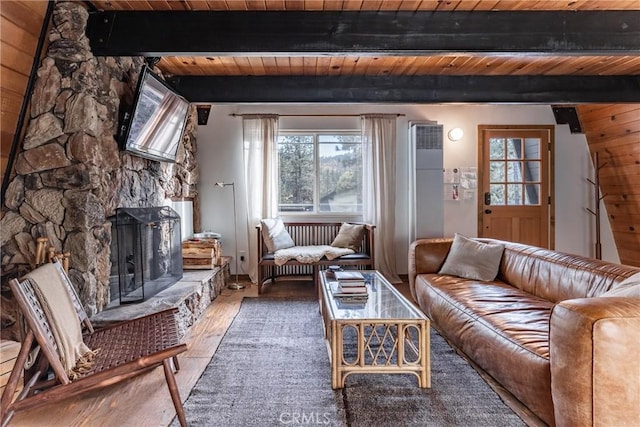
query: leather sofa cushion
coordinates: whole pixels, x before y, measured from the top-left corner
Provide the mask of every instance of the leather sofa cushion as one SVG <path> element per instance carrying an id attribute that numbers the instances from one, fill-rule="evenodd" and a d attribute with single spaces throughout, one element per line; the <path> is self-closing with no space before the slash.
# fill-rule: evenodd
<path id="1" fill-rule="evenodd" d="M 553 425 L 554 412 L 551 394 L 551 382 L 549 348 L 549 320 L 554 304 L 524 292 L 500 281 L 482 282 L 432 274 L 421 274 L 416 277 L 416 292 L 419 305 L 431 320 L 433 327 L 522 402 L 546 423 Z"/>
<path id="2" fill-rule="evenodd" d="M 549 320 L 554 304 L 549 301 L 539 298 L 499 281 L 489 282 L 483 282 L 433 274 L 419 276 L 420 281 L 425 280 L 434 290 L 442 298 L 461 312 L 479 322 L 497 334 L 502 336 L 517 345 L 544 358 L 549 358 Z"/>

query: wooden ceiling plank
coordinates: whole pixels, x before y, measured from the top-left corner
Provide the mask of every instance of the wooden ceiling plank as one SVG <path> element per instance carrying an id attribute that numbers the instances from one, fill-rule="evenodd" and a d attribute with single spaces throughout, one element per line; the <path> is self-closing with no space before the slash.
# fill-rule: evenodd
<path id="1" fill-rule="evenodd" d="M 46 14 L 47 9 L 48 5 L 48 1 L 44 0 L 33 0 L 31 1 L 20 1 L 23 5 L 31 10 L 35 14 L 43 18 Z M 4 5 L 4 2 L 1 3 Z"/>
<path id="2" fill-rule="evenodd" d="M 208 7 L 209 10 L 218 11 L 226 11 L 231 10 L 226 0 L 206 0 Z"/>
<path id="3" fill-rule="evenodd" d="M 17 118 L 19 116 L 23 101 L 23 95 L 10 90 L 8 90 L 3 87 L 0 90 L 0 111 L 3 115 L 6 113 L 10 113 Z"/>
<path id="4" fill-rule="evenodd" d="M 190 10 L 197 11 L 206 11 L 210 10 L 209 4 L 207 0 L 186 0 L 189 6 Z"/>
<path id="5" fill-rule="evenodd" d="M 316 58 L 314 57 L 308 56 L 304 56 L 303 59 L 303 71 L 304 75 L 315 75 L 316 69 Z"/>
<path id="6" fill-rule="evenodd" d="M 418 8 L 419 11 L 435 11 L 439 7 L 440 1 L 438 0 L 423 0 L 420 4 Z"/>
<path id="7" fill-rule="evenodd" d="M 399 7 L 400 11 L 401 10 L 415 11 L 418 10 L 421 3 L 421 0 L 403 0 Z"/>
<path id="8" fill-rule="evenodd" d="M 286 3 L 287 10 L 301 10 L 318 11 L 322 11 L 324 2 L 321 0 L 306 0 L 300 1 L 292 0 L 288 0 Z"/>
<path id="9" fill-rule="evenodd" d="M 6 43 L 3 39 L 0 43 L 0 50 L 2 53 L 1 60 L 1 64 L 27 77 L 30 75 L 33 61 L 33 55 L 20 50 L 13 46 Z"/>
<path id="10" fill-rule="evenodd" d="M 246 4 L 247 10 L 254 10 L 263 11 L 268 10 L 267 7 L 267 3 L 266 5 L 265 0 L 246 0 Z"/>
<path id="11" fill-rule="evenodd" d="M 32 56 L 36 47 L 38 38 L 24 29 L 20 27 L 3 16 L 0 16 L 0 40 L 15 48 Z"/>
<path id="12" fill-rule="evenodd" d="M 284 57 L 276 56 L 275 59 L 277 67 L 277 74 L 282 75 L 291 75 L 290 57 Z"/>
<path id="13" fill-rule="evenodd" d="M 394 75 L 402 75 L 405 71 L 412 63 L 416 61 L 417 57 L 413 56 L 408 57 L 397 57 L 395 62 L 391 73 Z"/>
<path id="14" fill-rule="evenodd" d="M 469 7 L 469 10 L 476 11 L 489 11 L 494 10 L 494 9 L 499 2 L 499 0 L 478 0 L 474 5 Z"/>
<path id="15" fill-rule="evenodd" d="M 608 132 L 612 129 L 616 130 L 620 128 L 628 129 L 635 122 L 640 122 L 640 110 L 632 110 L 627 112 L 608 117 L 605 117 L 599 120 L 595 121 L 589 123 L 589 127 L 598 133 L 604 133 Z M 640 134 L 638 141 L 640 144 Z M 589 135 L 593 132 L 589 131 Z"/>
<path id="16" fill-rule="evenodd" d="M 252 75 L 252 71 L 247 57 L 236 57 L 231 57 L 232 61 L 233 60 L 234 65 L 234 69 L 237 70 L 239 75 Z"/>
<path id="17" fill-rule="evenodd" d="M 40 35 L 41 28 L 43 24 L 43 16 L 33 13 L 32 9 L 29 9 L 24 3 L 15 1 L 3 1 L 0 10 L 0 15 L 7 19 L 33 36 L 37 39 Z"/>
<path id="18" fill-rule="evenodd" d="M 303 75 L 304 73 L 304 67 L 303 58 L 298 56 L 294 56 L 296 57 L 290 57 L 290 74 L 293 75 Z"/>
<path id="19" fill-rule="evenodd" d="M 304 2 L 303 2 L 299 0 L 285 0 L 284 4 L 286 10 L 304 10 Z"/>
<path id="20" fill-rule="evenodd" d="M 592 128 L 592 123 L 597 121 L 605 117 L 609 117 L 629 112 L 640 108 L 640 104 L 615 104 L 613 105 L 607 104 L 601 105 L 579 105 L 576 107 L 580 120 L 584 127 L 588 129 Z"/>
<path id="21" fill-rule="evenodd" d="M 11 111 L 2 111 L 2 114 L 0 114 L 0 129 L 11 129 L 13 133 L 15 133 L 15 129 L 18 121 L 19 113 Z"/>
<path id="22" fill-rule="evenodd" d="M 614 167 L 605 167 L 601 168 L 599 176 L 605 179 L 610 179 L 615 180 L 615 178 L 620 178 L 624 177 L 625 180 L 633 182 L 640 182 L 640 163 L 634 163 L 618 165 Z M 640 157 L 636 160 L 640 162 Z"/>
<path id="23" fill-rule="evenodd" d="M 329 57 L 323 56 L 325 57 L 321 57 L 317 58 L 316 65 L 316 75 L 323 76 L 329 75 L 330 66 L 331 58 Z"/>
<path id="24" fill-rule="evenodd" d="M 382 0 L 382 1 L 378 3 L 380 4 L 378 10 L 383 11 L 398 11 L 403 2 L 402 0 Z"/>
<path id="25" fill-rule="evenodd" d="M 640 144 L 627 146 L 624 153 L 608 152 L 605 151 L 599 152 L 599 160 L 600 164 L 613 169 L 618 167 L 631 165 L 635 164 L 636 165 L 640 164 Z M 640 212 L 640 205 L 639 210 Z"/>
<path id="26" fill-rule="evenodd" d="M 599 138 L 591 137 L 594 139 L 588 141 L 589 148 L 592 152 L 599 151 L 604 151 L 608 150 L 611 152 L 618 150 L 627 150 L 629 145 L 636 145 L 638 142 L 638 135 L 628 134 L 623 136 L 613 137 Z"/>
<path id="27" fill-rule="evenodd" d="M 636 74 L 640 75 L 640 57 L 616 56 L 618 57 L 607 57 L 589 67 L 584 66 L 591 74 L 604 75 L 627 74 Z"/>
<path id="28" fill-rule="evenodd" d="M 606 129 L 597 129 L 596 130 L 584 132 L 589 142 L 593 141 L 595 143 L 601 141 L 612 139 L 620 138 L 627 135 L 636 136 L 636 144 L 640 139 L 640 121 L 622 124 L 622 126 L 610 127 Z"/>
<path id="29" fill-rule="evenodd" d="M 616 110 L 622 108 L 626 111 L 627 105 L 615 104 L 597 104 L 593 105 L 577 105 L 576 107 L 581 117 L 591 114 L 597 115 L 609 113 L 610 110 L 614 109 Z"/>
<path id="30" fill-rule="evenodd" d="M 437 56 L 439 57 L 414 57 L 417 59 L 406 69 L 405 74 L 409 76 L 422 75 L 437 75 L 440 68 L 438 64 L 442 61 L 444 57 Z"/>
<path id="31" fill-rule="evenodd" d="M 122 1 L 119 3 L 123 5 L 122 6 L 123 10 L 135 10 L 143 5 L 146 10 L 154 10 L 152 9 L 147 9 L 152 6 L 150 6 L 147 1 L 143 0 L 141 0 L 141 1 L 134 4 L 131 3 L 133 2 L 127 1 Z"/>
<path id="32" fill-rule="evenodd" d="M 262 58 L 253 56 L 247 58 L 249 65 L 251 69 L 251 74 L 254 75 L 266 75 L 266 71 L 263 63 Z"/>
<path id="33" fill-rule="evenodd" d="M 456 10 L 456 7 L 460 4 L 460 0 L 448 0 L 444 1 L 440 1 L 438 6 L 436 10 L 439 11 L 452 11 Z"/>
<path id="34" fill-rule="evenodd" d="M 625 56 L 619 61 L 618 65 L 610 67 L 597 74 L 605 75 L 603 74 L 622 75 L 640 75 L 640 56 L 633 57 L 629 57 Z"/>
<path id="35" fill-rule="evenodd" d="M 345 61 L 345 57 L 331 57 L 329 62 L 328 71 L 327 73 L 330 75 L 338 75 L 342 74 L 342 69 Z"/>
<path id="36" fill-rule="evenodd" d="M 276 58 L 272 56 L 263 56 L 262 59 L 263 64 L 265 71 L 266 75 L 273 75 L 277 73 L 278 69 L 276 61 Z"/>
<path id="37" fill-rule="evenodd" d="M 360 58 L 359 57 L 349 56 L 350 57 L 345 57 L 345 59 L 342 66 L 342 74 L 345 75 L 354 75 L 356 67 L 357 64 Z"/>
<path id="38" fill-rule="evenodd" d="M 2 65 L 0 68 L 0 74 L 2 77 L 0 84 L 2 88 L 13 92 L 16 94 L 21 95 L 25 93 L 26 88 L 28 81 L 28 76 L 25 75 Z"/>

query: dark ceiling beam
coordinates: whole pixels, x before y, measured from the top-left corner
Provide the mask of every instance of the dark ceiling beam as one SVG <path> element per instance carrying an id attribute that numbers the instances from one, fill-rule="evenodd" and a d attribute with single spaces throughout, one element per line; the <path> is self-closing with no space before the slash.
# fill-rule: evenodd
<path id="1" fill-rule="evenodd" d="M 176 76 L 169 80 L 176 90 L 192 102 L 233 103 L 429 103 L 454 102 L 571 104 L 576 103 L 640 103 L 640 77 L 636 76 L 422 76 L 388 76 Z"/>
<path id="2" fill-rule="evenodd" d="M 93 53 L 98 56 L 263 55 L 428 55 L 455 53 L 564 55 L 582 55 L 591 54 L 614 55 L 640 52 L 640 11 L 597 11 L 411 12 L 305 12 L 245 11 L 241 12 L 195 11 L 108 11 L 90 14 L 87 30 Z"/>

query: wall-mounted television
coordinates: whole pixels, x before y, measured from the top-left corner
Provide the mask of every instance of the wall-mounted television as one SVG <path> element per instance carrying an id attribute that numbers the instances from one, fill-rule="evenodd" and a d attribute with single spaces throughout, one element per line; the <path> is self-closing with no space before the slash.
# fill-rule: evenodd
<path id="1" fill-rule="evenodd" d="M 130 112 L 125 112 L 120 129 L 120 138 L 122 149 L 136 155 L 153 160 L 175 162 L 178 148 L 181 142 L 189 110 L 189 102 L 177 93 L 166 83 L 157 76 L 145 65 L 140 74 L 133 106 Z"/>

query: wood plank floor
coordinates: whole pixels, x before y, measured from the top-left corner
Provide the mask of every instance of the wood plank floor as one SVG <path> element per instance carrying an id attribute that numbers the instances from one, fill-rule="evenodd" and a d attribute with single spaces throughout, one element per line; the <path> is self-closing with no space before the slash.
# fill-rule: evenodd
<path id="1" fill-rule="evenodd" d="M 16 414 L 9 426 L 41 427 L 66 426 L 83 426 L 156 427 L 169 425 L 174 417 L 175 412 L 161 367 L 150 372 L 116 385 L 89 393 L 80 398 L 70 399 Z M 236 291 L 225 289 L 210 305 L 202 318 L 193 325 L 185 338 L 189 349 L 179 356 L 181 370 L 175 375 L 183 402 L 211 359 L 227 329 L 237 313 L 243 297 L 258 297 L 257 286 L 248 284 L 245 289 Z M 272 287 L 267 287 L 262 295 L 275 297 L 316 296 L 311 281 L 283 280 Z"/>
<path id="2" fill-rule="evenodd" d="M 72 427 L 76 426 L 133 427 L 155 427 L 168 426 L 176 415 L 165 380 L 163 370 L 158 368 L 150 372 L 104 389 L 88 393 L 80 398 L 70 399 L 16 414 L 8 426 L 39 427 Z M 246 283 L 247 288 L 236 291 L 225 289 L 210 305 L 202 318 L 195 323 L 185 337 L 189 349 L 179 356 L 181 370 L 175 375 L 182 400 L 186 400 L 191 390 L 210 361 L 227 329 L 238 312 L 243 298 L 248 297 L 258 297 L 257 286 Z M 312 283 L 308 281 L 283 279 L 273 286 L 267 286 L 262 295 L 266 296 L 288 298 L 299 296 L 317 296 Z M 498 384 L 481 371 L 483 377 L 511 408 L 521 416 L 529 426 L 541 427 L 543 424 Z M 407 282 L 398 285 L 398 290 L 410 300 L 412 300 Z"/>

